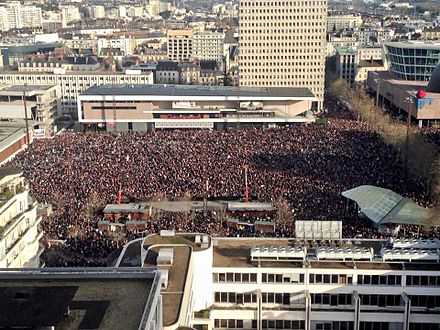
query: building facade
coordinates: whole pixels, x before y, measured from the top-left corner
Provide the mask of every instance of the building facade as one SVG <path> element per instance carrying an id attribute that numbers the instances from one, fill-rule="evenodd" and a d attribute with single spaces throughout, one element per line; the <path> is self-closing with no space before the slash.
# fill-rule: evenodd
<path id="1" fill-rule="evenodd" d="M 398 79 L 414 81 L 429 81 L 432 73 L 438 64 L 440 64 L 440 42 L 406 41 L 408 42 L 388 42 L 384 45 L 386 60 L 390 71 L 398 77 Z"/>
<path id="2" fill-rule="evenodd" d="M 225 35 L 223 32 L 207 31 L 202 32 L 198 32 L 193 35 L 193 43 L 192 47 L 193 51 L 192 55 L 193 59 L 198 60 L 214 60 L 219 63 L 223 63 L 224 45 Z"/>
<path id="3" fill-rule="evenodd" d="M 240 5 L 239 25 L 240 31 L 239 59 L 240 77 L 240 86 L 273 87 L 300 87 L 309 88 L 318 99 L 317 110 L 322 109 L 324 90 L 326 43 L 327 1 L 290 0 L 269 2 L 249 0 L 241 0 Z"/>
<path id="4" fill-rule="evenodd" d="M 158 128 L 210 128 L 221 129 L 231 127 L 273 127 L 279 125 L 288 125 L 314 121 L 307 113 L 316 99 L 309 90 L 298 88 L 241 88 L 221 86 L 173 85 L 129 85 L 113 86 L 92 87 L 79 97 L 78 110 L 79 122 L 92 128 L 101 127 L 111 131 L 146 131 Z"/>
<path id="5" fill-rule="evenodd" d="M 193 38 L 192 40 L 193 35 L 192 30 L 167 30 L 167 47 L 168 59 L 172 61 L 189 61 L 193 53 Z"/>
<path id="6" fill-rule="evenodd" d="M 60 87 L 60 109 L 62 114 L 69 115 L 76 119 L 77 111 L 77 99 L 78 95 L 93 86 L 113 84 L 154 84 L 154 76 L 152 72 L 141 74 L 128 74 L 114 73 L 102 71 L 96 72 L 73 72 L 60 75 L 59 74 L 3 72 L 0 73 L 0 85 L 6 84 L 9 85 L 56 85 Z"/>
<path id="7" fill-rule="evenodd" d="M 5 6 L 0 7 L 0 31 L 7 31 L 12 29 L 33 28 L 38 27 L 42 27 L 42 13 L 41 8 L 34 6 L 23 5 L 17 1 L 11 1 L 7 2 Z"/>
<path id="8" fill-rule="evenodd" d="M 30 121 L 30 124 L 33 131 L 33 136 L 37 138 L 52 137 L 57 131 L 56 120 L 59 116 L 59 87 L 55 86 L 12 85 L 13 86 L 4 86 L 0 88 L 0 102 L 1 118 L 6 119 L 22 119 L 26 118 L 23 100 L 25 97 L 27 110 L 27 117 Z"/>
<path id="9" fill-rule="evenodd" d="M 346 29 L 352 29 L 360 27 L 363 23 L 362 18 L 360 15 L 348 14 L 330 14 L 327 18 L 327 31 L 330 32 L 335 32 Z"/>
<path id="10" fill-rule="evenodd" d="M 41 220 L 37 215 L 37 203 L 31 200 L 29 193 L 29 188 L 20 170 L 12 168 L 4 168 L 0 170 L 0 268 L 40 267 L 40 256 L 44 250 L 40 242 L 43 234 L 39 227 Z"/>
<path id="11" fill-rule="evenodd" d="M 308 330 L 404 330 L 439 329 L 440 281 L 439 254 L 436 249 L 440 244 L 439 240 L 370 240 L 338 240 L 329 245 L 309 246 L 310 242 L 282 239 L 232 238 L 215 238 L 200 234 L 177 234 L 170 231 L 135 241 L 130 244 L 142 244 L 142 266 L 158 267 L 162 275 L 162 293 L 164 306 L 164 329 L 173 330 L 180 326 L 188 326 L 198 329 L 285 329 Z M 172 291 L 182 280 L 186 284 L 178 297 Z M 126 247 L 118 260 L 118 266 L 124 266 Z M 171 302 L 180 306 L 178 311 L 169 307 Z"/>

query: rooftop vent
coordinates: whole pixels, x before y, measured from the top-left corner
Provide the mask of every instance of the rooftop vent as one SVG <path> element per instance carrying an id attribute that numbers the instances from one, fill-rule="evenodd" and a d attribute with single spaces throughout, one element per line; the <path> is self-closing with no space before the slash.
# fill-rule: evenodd
<path id="1" fill-rule="evenodd" d="M 265 261 L 263 260 L 272 261 L 295 261 L 304 260 L 306 256 L 306 251 L 304 247 L 279 246 L 262 246 L 260 247 L 255 247 L 251 249 L 251 261 Z"/>
<path id="2" fill-rule="evenodd" d="M 157 265 L 160 266 L 172 266 L 173 262 L 174 252 L 173 248 L 161 248 L 159 251 L 157 259 Z"/>
<path id="3" fill-rule="evenodd" d="M 161 230 L 160 232 L 160 236 L 165 237 L 174 237 L 175 235 L 175 231 L 173 230 Z"/>

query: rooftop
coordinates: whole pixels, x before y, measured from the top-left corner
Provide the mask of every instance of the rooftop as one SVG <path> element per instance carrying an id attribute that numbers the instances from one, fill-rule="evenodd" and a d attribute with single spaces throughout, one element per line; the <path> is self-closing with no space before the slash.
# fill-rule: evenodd
<path id="1" fill-rule="evenodd" d="M 436 41 L 425 41 L 411 40 L 407 40 L 409 41 L 388 42 L 384 44 L 388 47 L 405 48 L 416 49 L 440 49 L 440 42 Z"/>
<path id="2" fill-rule="evenodd" d="M 50 269 L 18 270 L 0 270 L 0 290 L 1 300 L 0 327 L 30 327 L 35 328 L 53 326 L 57 329 L 137 329 L 146 321 L 145 317 L 149 312 L 152 302 L 154 290 L 156 290 L 159 281 L 157 273 L 150 270 L 140 269 L 121 269 L 103 268 L 73 269 L 65 268 L 59 269 Z"/>
<path id="3" fill-rule="evenodd" d="M 15 142 L 21 138 L 25 135 L 25 124 L 24 120 L 2 120 L 0 117 L 0 151 L 5 149 L 8 146 Z"/>
<path id="4" fill-rule="evenodd" d="M 217 96 L 222 97 L 271 97 L 294 98 L 315 98 L 311 91 L 306 88 L 293 88 L 285 87 L 263 88 L 238 87 L 220 86 L 185 85 L 156 85 L 109 85 L 93 86 L 86 91 L 81 95 L 107 95 L 154 96 L 209 96 L 213 97 Z"/>

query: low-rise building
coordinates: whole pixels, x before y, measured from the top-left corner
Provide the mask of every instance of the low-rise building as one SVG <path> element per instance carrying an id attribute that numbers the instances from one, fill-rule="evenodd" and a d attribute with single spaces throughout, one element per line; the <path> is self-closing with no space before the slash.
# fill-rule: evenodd
<path id="1" fill-rule="evenodd" d="M 94 71 L 98 70 L 101 66 L 96 57 L 92 56 L 73 56 L 69 57 L 64 57 L 60 59 L 55 59 L 43 57 L 32 57 L 23 61 L 18 63 L 18 71 L 21 72 L 53 73 L 61 74 L 70 71 Z"/>
<path id="2" fill-rule="evenodd" d="M 221 86 L 171 85 L 128 85 L 91 87 L 79 97 L 78 110 L 78 116 L 80 123 L 92 128 L 101 127 L 111 131 L 145 131 L 157 128 L 215 128 L 220 129 L 230 127 L 248 126 L 252 127 L 257 126 L 269 127 L 314 121 L 313 116 L 309 115 L 313 102 L 317 100 L 307 88 L 241 88 Z"/>
<path id="3" fill-rule="evenodd" d="M 370 92 L 378 97 L 379 103 L 385 108 L 401 114 L 410 115 L 413 120 L 418 122 L 419 127 L 437 125 L 440 121 L 440 66 L 432 75 L 430 82 L 422 81 L 411 81 L 399 79 L 396 75 L 389 71 L 377 72 L 369 72 L 367 82 L 367 86 Z"/>
<path id="4" fill-rule="evenodd" d="M 16 168 L 11 168 L 5 167 L 0 170 L 0 268 L 40 267 L 40 256 L 44 249 L 40 242 L 43 234 L 39 227 L 41 220 L 37 215 L 37 203 L 32 200 L 29 194 L 29 188 L 20 170 Z"/>

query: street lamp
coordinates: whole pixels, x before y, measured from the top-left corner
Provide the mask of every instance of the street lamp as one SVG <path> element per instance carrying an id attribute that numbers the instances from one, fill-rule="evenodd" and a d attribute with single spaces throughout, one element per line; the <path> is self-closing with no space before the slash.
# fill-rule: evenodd
<path id="1" fill-rule="evenodd" d="M 407 186 L 409 186 L 408 177 L 408 172 L 409 152 L 409 134 L 411 122 L 412 108 L 412 104 L 415 103 L 415 97 L 411 95 L 407 97 L 406 97 L 404 101 L 407 105 L 407 122 L 406 133 L 405 150 L 406 148 L 405 157 L 405 178 Z"/>

